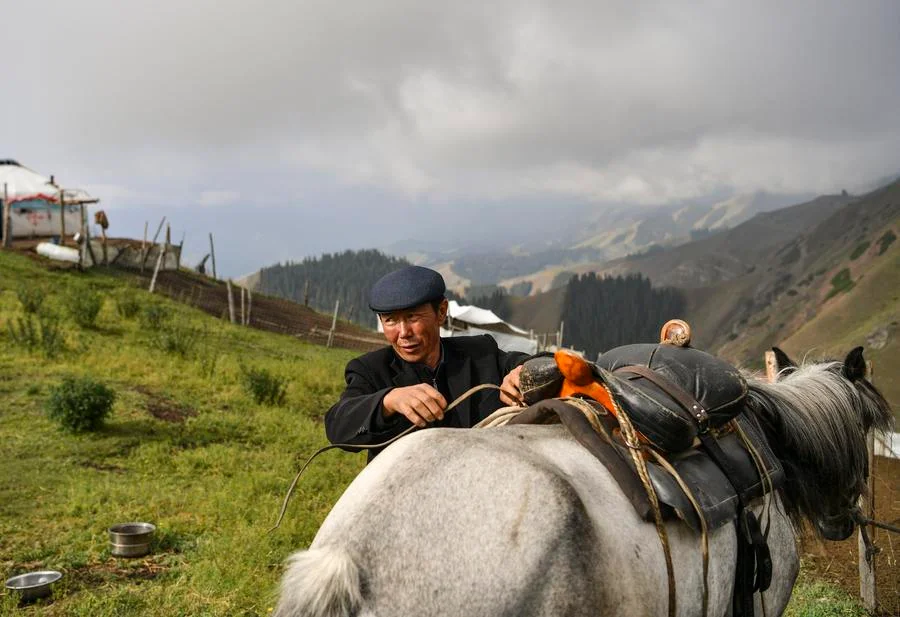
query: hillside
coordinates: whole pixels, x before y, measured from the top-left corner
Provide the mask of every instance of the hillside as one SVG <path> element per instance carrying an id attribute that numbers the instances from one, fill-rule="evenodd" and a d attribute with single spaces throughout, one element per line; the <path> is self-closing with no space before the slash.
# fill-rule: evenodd
<path id="1" fill-rule="evenodd" d="M 5 578 L 29 570 L 56 569 L 65 575 L 51 600 L 20 609 L 9 592 L 0 596 L 0 614 L 114 617 L 148 615 L 266 615 L 270 610 L 284 560 L 292 551 L 307 545 L 334 502 L 364 464 L 365 457 L 332 452 L 312 467 L 298 488 L 281 529 L 268 535 L 299 461 L 326 443 L 320 417 L 343 388 L 343 366 L 356 352 L 330 350 L 285 336 L 230 324 L 219 318 L 132 286 L 128 279 L 99 268 L 82 273 L 0 250 L 0 461 L 0 566 Z M 116 394 L 111 416 L 99 432 L 75 435 L 62 432 L 42 411 L 53 390 L 67 375 L 86 376 L 106 384 Z M 106 529 L 114 523 L 145 520 L 158 526 L 150 556 L 132 560 L 112 558 Z M 43 324 L 61 334 L 47 358 L 40 342 L 31 350 L 21 339 L 18 324 L 27 318 L 18 294 L 23 289 L 43 291 Z M 264 371 L 287 387 L 284 402 L 275 406 L 255 402 L 245 376 L 249 370 Z M 102 304 L 94 326 L 78 326 L 70 312 L 92 293 L 99 294 Z"/>

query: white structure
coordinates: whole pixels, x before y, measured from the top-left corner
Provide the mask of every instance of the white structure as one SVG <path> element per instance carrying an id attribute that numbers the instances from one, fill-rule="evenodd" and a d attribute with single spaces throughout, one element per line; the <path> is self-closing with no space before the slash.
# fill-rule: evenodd
<path id="1" fill-rule="evenodd" d="M 441 335 L 446 337 L 457 336 L 469 336 L 487 334 L 493 337 L 497 342 L 499 347 L 505 351 L 518 351 L 533 354 L 537 353 L 538 349 L 537 341 L 530 337 L 528 332 L 506 322 L 489 310 L 470 305 L 461 305 L 451 299 L 449 306 L 447 328 L 441 328 Z"/>
<path id="2" fill-rule="evenodd" d="M 900 459 L 900 433 L 895 432 L 887 434 L 883 437 L 876 435 L 874 447 L 874 452 L 875 456 L 880 456 L 888 458 Z"/>
<path id="3" fill-rule="evenodd" d="M 84 204 L 95 203 L 99 201 L 80 189 L 62 189 L 54 184 L 51 179 L 23 166 L 12 160 L 0 160 L 0 201 L 9 201 L 11 238 L 45 237 L 59 235 L 62 227 L 60 217 L 65 216 L 65 235 L 69 236 L 81 230 L 83 219 L 82 208 Z M 6 223 L 0 216 L 0 226 Z"/>

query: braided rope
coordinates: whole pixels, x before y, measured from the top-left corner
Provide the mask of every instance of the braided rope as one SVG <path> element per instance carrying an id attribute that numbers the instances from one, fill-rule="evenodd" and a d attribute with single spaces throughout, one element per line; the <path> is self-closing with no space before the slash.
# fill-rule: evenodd
<path id="1" fill-rule="evenodd" d="M 643 447 L 639 440 L 637 431 L 624 411 L 613 396 L 611 391 L 605 383 L 600 385 L 606 390 L 615 409 L 615 414 L 619 422 L 623 437 L 628 450 L 635 465 L 639 477 L 646 492 L 654 517 L 655 526 L 664 552 L 668 582 L 668 616 L 673 617 L 676 613 L 676 584 L 670 546 L 657 495 L 650 479 L 646 464 L 642 454 Z"/>

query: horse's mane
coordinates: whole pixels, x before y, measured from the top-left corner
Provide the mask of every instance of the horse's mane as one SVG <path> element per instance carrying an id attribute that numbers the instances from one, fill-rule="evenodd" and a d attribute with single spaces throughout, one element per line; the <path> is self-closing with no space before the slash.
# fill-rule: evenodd
<path id="1" fill-rule="evenodd" d="M 868 470 L 866 433 L 869 428 L 885 431 L 890 430 L 893 420 L 888 403 L 868 381 L 859 378 L 854 384 L 841 374 L 842 363 L 828 362 L 807 365 L 783 374 L 777 382 L 770 383 L 760 379 L 749 379 L 749 411 L 759 419 L 774 451 L 784 466 L 786 485 L 781 495 L 787 513 L 797 527 L 803 519 L 812 520 L 845 510 L 854 504 L 848 503 L 865 492 L 865 481 Z"/>

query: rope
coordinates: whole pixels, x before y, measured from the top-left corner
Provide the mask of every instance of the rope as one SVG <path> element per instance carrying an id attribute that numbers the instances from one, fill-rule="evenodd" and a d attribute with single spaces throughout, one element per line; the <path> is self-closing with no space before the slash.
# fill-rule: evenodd
<path id="1" fill-rule="evenodd" d="M 680 475 L 670 462 L 652 448 L 647 449 L 653 456 L 658 464 L 668 473 L 672 476 L 689 500 L 697 515 L 701 526 L 701 539 L 702 559 L 703 577 L 702 616 L 706 617 L 708 613 L 709 593 L 708 581 L 709 561 L 709 535 L 707 522 L 702 512 L 700 505 L 687 485 Z"/>
<path id="2" fill-rule="evenodd" d="M 655 490 L 650 479 L 642 453 L 643 449 L 639 441 L 637 432 L 627 415 L 622 409 L 605 384 L 601 384 L 608 394 L 615 409 L 615 414 L 619 422 L 624 440 L 645 490 L 652 509 L 658 535 L 663 548 L 667 572 L 668 584 L 668 616 L 673 617 L 676 613 L 676 586 L 674 574 L 674 570 L 668 536 Z"/>
<path id="3" fill-rule="evenodd" d="M 412 425 L 396 436 L 382 443 L 365 445 L 344 443 L 333 444 L 320 448 L 307 459 L 295 476 L 285 496 L 281 510 L 275 525 L 267 533 L 275 531 L 280 525 L 284 517 L 290 499 L 301 476 L 312 461 L 321 454 L 329 450 L 337 448 L 346 448 L 371 449 L 384 447 L 420 428 L 416 425 Z M 481 384 L 471 388 L 449 404 L 445 412 L 450 411 L 476 392 L 486 389 L 502 390 L 499 386 L 492 384 Z"/>

